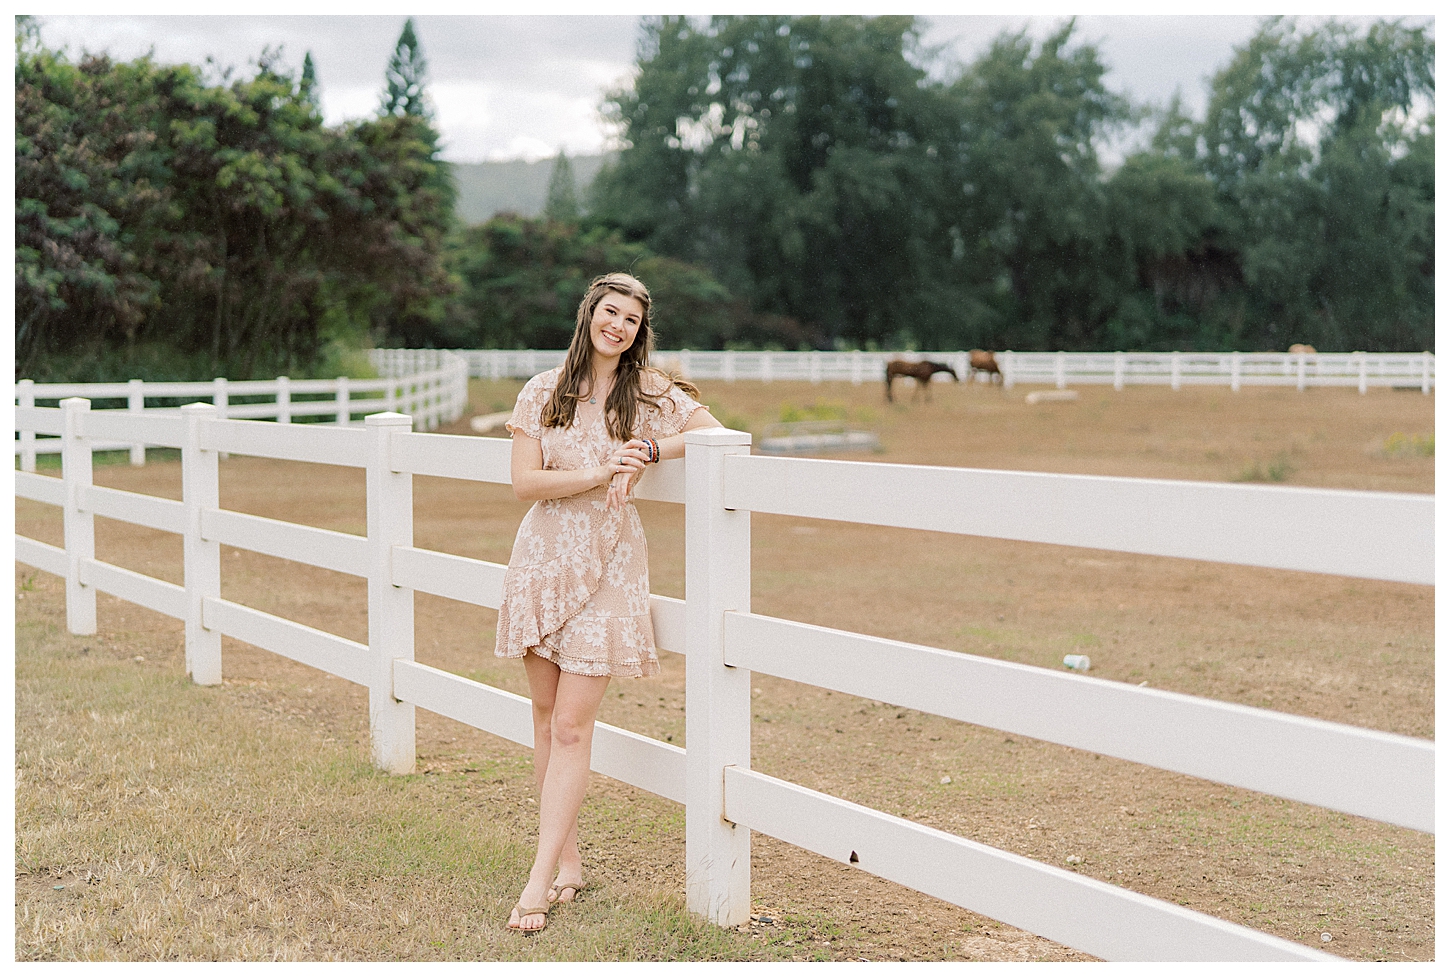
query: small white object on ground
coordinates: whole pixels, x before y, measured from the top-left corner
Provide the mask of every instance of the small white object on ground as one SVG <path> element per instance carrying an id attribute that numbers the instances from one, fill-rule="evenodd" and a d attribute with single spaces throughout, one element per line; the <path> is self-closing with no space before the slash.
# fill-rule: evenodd
<path id="1" fill-rule="evenodd" d="M 1051 402 L 1074 401 L 1078 399 L 1078 392 L 1074 390 L 1045 390 L 1028 393 L 1025 399 L 1027 404 L 1035 404 L 1043 402 Z"/>
<path id="2" fill-rule="evenodd" d="M 1328 943 L 1332 941 L 1332 935 L 1328 932 L 1323 932 L 1320 937 L 1322 942 Z"/>
<path id="3" fill-rule="evenodd" d="M 1063 660 L 1064 666 L 1072 670 L 1085 671 L 1090 670 L 1090 657 L 1086 655 L 1066 655 Z"/>
<path id="4" fill-rule="evenodd" d="M 952 782 L 950 776 L 943 776 L 939 782 L 944 785 Z"/>

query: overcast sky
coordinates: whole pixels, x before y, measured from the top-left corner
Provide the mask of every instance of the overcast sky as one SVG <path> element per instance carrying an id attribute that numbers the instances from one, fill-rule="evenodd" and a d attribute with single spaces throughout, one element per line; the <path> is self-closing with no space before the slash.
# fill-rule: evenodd
<path id="1" fill-rule="evenodd" d="M 600 152 L 609 138 L 598 111 L 604 91 L 629 79 L 638 33 L 637 16 L 435 16 L 416 17 L 419 40 L 429 66 L 428 87 L 447 158 L 457 162 L 551 156 L 562 147 L 572 154 Z M 351 16 L 40 16 L 42 38 L 50 48 L 67 48 L 73 57 L 86 50 L 128 60 L 153 50 L 158 61 L 200 63 L 210 56 L 245 73 L 264 47 L 281 47 L 283 63 L 299 70 L 305 52 L 311 50 L 321 87 L 324 116 L 330 124 L 371 114 L 378 106 L 384 70 L 405 18 L 401 15 Z M 1261 19 L 1244 15 L 1148 16 L 1079 16 L 1077 39 L 1096 43 L 1109 70 L 1107 85 L 1138 100 L 1164 104 L 1178 88 L 1194 115 L 1202 111 L 1208 79 L 1253 32 Z M 1038 39 L 1062 24 L 1065 15 L 923 16 L 925 44 L 943 46 L 942 72 L 973 61 L 1001 31 L 1026 29 Z M 1410 23 L 1434 23 L 1424 15 L 1404 18 Z"/>

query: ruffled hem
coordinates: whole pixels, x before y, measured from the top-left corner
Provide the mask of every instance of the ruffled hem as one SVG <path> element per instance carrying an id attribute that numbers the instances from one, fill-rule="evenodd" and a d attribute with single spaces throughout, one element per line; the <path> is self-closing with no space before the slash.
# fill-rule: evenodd
<path id="1" fill-rule="evenodd" d="M 660 667 L 654 648 L 652 622 L 647 614 L 637 617 L 573 618 L 556 630 L 545 634 L 535 643 L 525 646 L 500 641 L 495 651 L 496 657 L 521 659 L 529 652 L 557 664 L 562 671 L 578 675 L 621 677 L 650 677 L 659 673 Z M 631 657 L 607 657 L 611 650 Z"/>

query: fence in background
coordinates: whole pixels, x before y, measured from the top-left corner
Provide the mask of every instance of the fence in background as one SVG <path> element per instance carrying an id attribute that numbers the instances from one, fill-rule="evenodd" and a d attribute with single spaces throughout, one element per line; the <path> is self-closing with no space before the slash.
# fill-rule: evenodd
<path id="1" fill-rule="evenodd" d="M 761 832 L 1098 956 L 1111 959 L 1326 959 L 1319 951 L 750 770 L 751 672 L 755 671 L 1428 832 L 1434 831 L 1434 742 L 769 617 L 750 612 L 750 515 L 752 511 L 1433 585 L 1433 496 L 1065 475 L 752 456 L 748 433 L 712 428 L 686 434 L 686 459 L 653 467 L 639 485 L 638 498 L 685 504 L 686 599 L 650 597 L 658 644 L 685 655 L 687 750 L 600 722 L 594 740 L 592 769 L 686 805 L 686 903 L 721 926 L 745 922 L 750 908 L 750 831 Z M 414 547 L 412 481 L 415 474 L 508 484 L 509 441 L 411 432 L 411 419 L 394 413 L 372 414 L 361 428 L 223 420 L 213 404 L 189 405 L 174 413 L 94 411 L 80 398 L 54 408 L 17 408 L 16 429 L 62 438 L 62 478 L 16 471 L 15 495 L 63 509 L 64 548 L 16 536 L 16 561 L 65 578 L 68 628 L 77 635 L 96 632 L 96 592 L 105 592 L 185 621 L 186 669 L 199 684 L 221 682 L 223 634 L 367 686 L 373 761 L 387 771 L 414 769 L 414 709 L 421 707 L 527 746 L 533 745 L 529 700 L 415 661 L 413 596 L 416 590 L 495 609 L 501 601 L 504 566 Z M 219 508 L 219 459 L 228 453 L 365 468 L 367 536 L 316 529 Z M 363 577 L 368 581 L 368 643 L 355 642 L 222 598 L 221 544 Z M 95 444 L 141 442 L 181 449 L 183 499 L 177 502 L 93 485 L 91 459 Z M 184 587 L 95 559 L 94 517 L 98 515 L 183 535 Z"/>
<path id="2" fill-rule="evenodd" d="M 441 350 L 373 350 L 369 356 L 382 379 L 349 378 L 297 380 L 284 377 L 263 381 L 230 381 L 224 378 L 197 382 L 147 382 L 135 379 L 122 383 L 36 383 L 25 378 L 16 383 L 16 406 L 26 408 L 74 397 L 113 402 L 130 413 L 177 413 L 177 408 L 146 406 L 147 401 L 205 398 L 216 406 L 220 417 L 242 419 L 270 418 L 282 424 L 299 419 L 327 418 L 339 426 L 348 426 L 357 418 L 380 411 L 400 411 L 413 415 L 425 430 L 459 419 L 467 408 L 467 364 L 460 356 Z M 22 430 L 14 445 L 23 471 L 34 471 L 36 455 L 61 453 L 61 441 Z M 129 450 L 132 465 L 144 465 L 147 443 L 113 441 L 93 444 L 93 450 Z"/>
<path id="3" fill-rule="evenodd" d="M 1112 384 L 1117 390 L 1129 385 L 1225 385 L 1236 391 L 1243 386 L 1356 386 L 1362 394 L 1372 387 L 1411 387 L 1428 393 L 1434 384 L 1434 356 L 1430 353 L 1345 353 L 1299 354 L 1277 353 L 1087 353 L 1003 351 L 995 354 L 1005 387 L 1022 384 Z M 883 380 L 885 364 L 891 359 L 932 360 L 949 364 L 964 380 L 968 375 L 968 352 L 762 351 L 678 351 L 656 351 L 651 361 L 676 369 L 690 379 L 775 381 L 784 380 L 875 382 Z M 489 379 L 526 378 L 563 363 L 565 350 L 455 350 L 469 362 L 470 376 Z M 938 373 L 936 382 L 949 382 L 947 375 Z"/>

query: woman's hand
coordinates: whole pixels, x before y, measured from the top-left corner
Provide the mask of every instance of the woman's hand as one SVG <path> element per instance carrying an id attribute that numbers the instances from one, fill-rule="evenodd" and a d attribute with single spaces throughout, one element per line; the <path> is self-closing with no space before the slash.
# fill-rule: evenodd
<path id="1" fill-rule="evenodd" d="M 605 466 L 611 470 L 607 503 L 611 508 L 624 505 L 628 498 L 628 493 L 634 479 L 643 472 L 650 456 L 650 449 L 644 441 L 637 439 L 632 439 L 616 452 L 611 460 L 612 464 Z"/>

